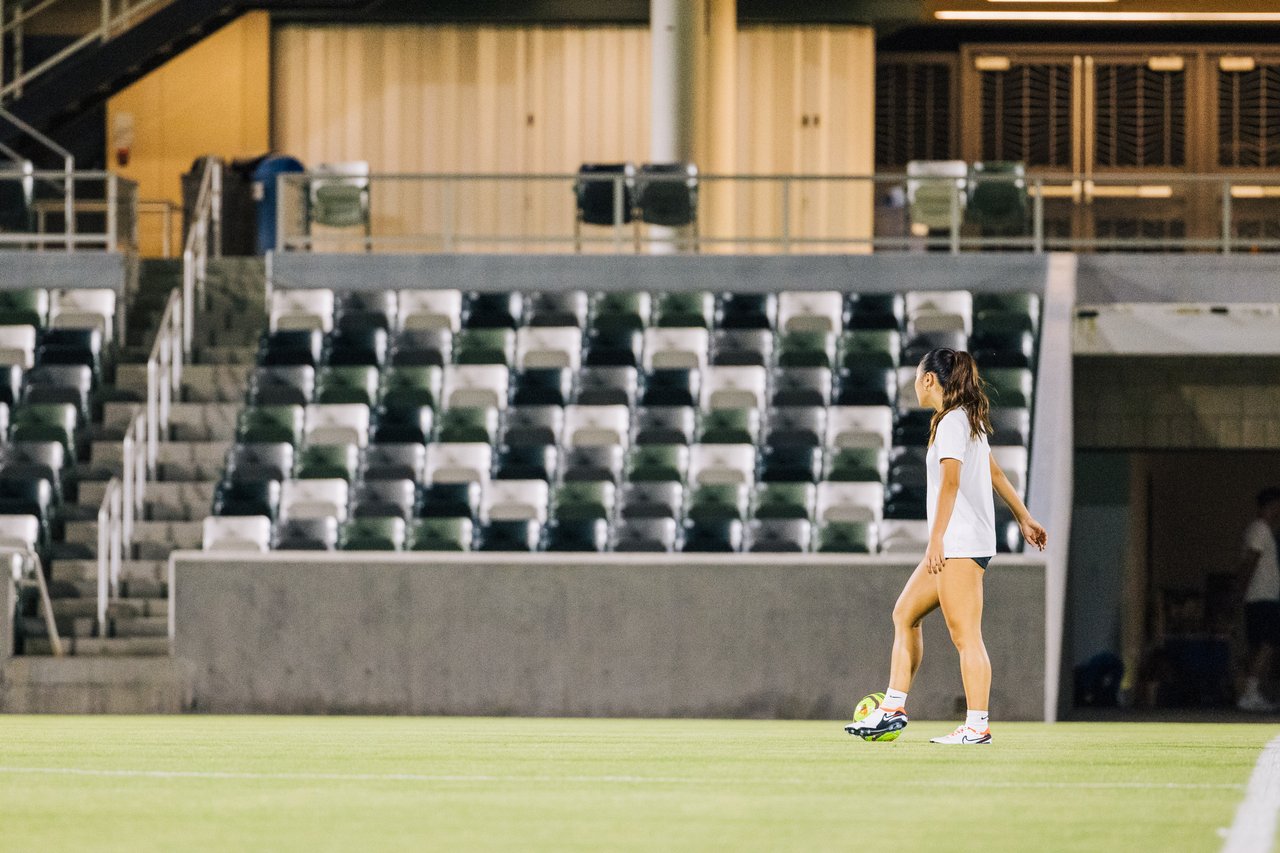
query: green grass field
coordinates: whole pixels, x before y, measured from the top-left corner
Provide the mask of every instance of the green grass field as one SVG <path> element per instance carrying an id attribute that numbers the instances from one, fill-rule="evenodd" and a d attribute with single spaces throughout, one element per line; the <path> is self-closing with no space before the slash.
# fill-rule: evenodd
<path id="1" fill-rule="evenodd" d="M 0 717 L 0 850 L 344 850 L 870 850 L 895 837 L 899 851 L 1216 851 L 1222 846 L 1219 829 L 1230 825 L 1262 746 L 1278 733 L 1271 725 L 997 724 L 992 748 L 944 748 L 926 741 L 951 726 L 916 721 L 896 744 L 864 743 L 847 737 L 836 723 L 763 721 L 414 718 L 185 717 Z"/>

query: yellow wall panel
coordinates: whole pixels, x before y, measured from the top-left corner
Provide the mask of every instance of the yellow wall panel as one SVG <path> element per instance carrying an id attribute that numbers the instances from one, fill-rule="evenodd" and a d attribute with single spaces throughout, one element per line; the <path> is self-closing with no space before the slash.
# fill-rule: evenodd
<path id="1" fill-rule="evenodd" d="M 270 30 L 268 14 L 257 12 L 245 15 L 161 66 L 108 101 L 108 163 L 123 176 L 138 182 L 141 199 L 163 199 L 182 204 L 180 177 L 197 157 L 210 153 L 229 159 L 263 154 L 269 150 Z M 140 226 L 143 254 L 159 255 L 161 242 L 158 219 L 145 216 Z M 132 124 L 129 165 L 117 167 L 115 149 L 124 141 L 120 131 Z M 174 246 L 180 242 L 180 215 L 174 225 Z"/>

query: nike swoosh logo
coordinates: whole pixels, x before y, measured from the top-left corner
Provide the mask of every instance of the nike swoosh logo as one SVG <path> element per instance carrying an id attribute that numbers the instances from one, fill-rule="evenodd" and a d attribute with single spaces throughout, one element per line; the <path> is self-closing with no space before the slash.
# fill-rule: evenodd
<path id="1" fill-rule="evenodd" d="M 971 738 L 968 736 L 962 736 L 962 743 L 982 743 L 985 739 L 981 737 L 975 738 Z"/>

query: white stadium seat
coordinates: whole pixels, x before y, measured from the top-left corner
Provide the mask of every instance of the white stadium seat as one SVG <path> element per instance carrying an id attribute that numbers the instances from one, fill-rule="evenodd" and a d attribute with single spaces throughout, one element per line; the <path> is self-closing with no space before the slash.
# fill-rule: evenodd
<path id="1" fill-rule="evenodd" d="M 831 291 L 805 292 L 800 291 L 780 293 L 778 305 L 778 324 L 780 329 L 786 331 L 832 333 L 842 329 L 844 300 L 842 293 Z"/>
<path id="2" fill-rule="evenodd" d="M 318 329 L 326 333 L 332 331 L 335 299 L 332 289 L 299 289 L 295 290 L 279 289 L 273 291 L 270 313 L 270 331 L 294 329 Z"/>
<path id="3" fill-rule="evenodd" d="M 582 332 L 578 327 L 523 327 L 517 332 L 516 353 L 516 364 L 519 369 L 540 368 L 566 368 L 577 370 L 581 362 Z"/>
<path id="4" fill-rule="evenodd" d="M 204 519 L 203 523 L 202 548 L 206 551 L 249 551 L 264 552 L 269 550 L 272 530 L 271 520 L 265 516 L 229 516 L 217 517 L 211 516 Z"/>
<path id="5" fill-rule="evenodd" d="M 447 365 L 444 370 L 442 401 L 445 408 L 483 408 L 490 407 L 505 409 L 507 404 L 510 373 L 505 365 Z"/>
<path id="6" fill-rule="evenodd" d="M 402 329 L 447 329 L 456 333 L 460 329 L 462 309 L 462 293 L 457 290 L 416 290 L 403 290 L 399 292 L 399 315 Z"/>
<path id="7" fill-rule="evenodd" d="M 768 374 L 764 367 L 754 366 L 713 366 L 706 370 L 703 377 L 701 406 L 704 410 L 728 408 L 764 408 L 767 402 L 766 395 Z"/>
<path id="8" fill-rule="evenodd" d="M 708 357 L 709 333 L 705 328 L 663 328 L 653 327 L 645 330 L 644 354 L 643 361 L 646 370 L 670 368 L 691 368 L 702 369 L 706 367 Z"/>
<path id="9" fill-rule="evenodd" d="M 484 488 L 481 505 L 481 518 L 484 523 L 491 521 L 536 519 L 539 523 L 546 523 L 549 488 L 544 480 L 495 480 L 490 481 Z"/>
<path id="10" fill-rule="evenodd" d="M 427 445 L 427 455 L 424 476 L 426 482 L 454 483 L 465 482 L 489 483 L 492 461 L 492 447 L 486 443 L 434 443 Z"/>
<path id="11" fill-rule="evenodd" d="M 311 404 L 306 409 L 304 432 L 306 444 L 353 444 L 363 448 L 368 442 L 370 423 L 370 411 L 368 406 L 360 403 L 345 403 L 341 404 Z"/>
<path id="12" fill-rule="evenodd" d="M 691 447 L 689 467 L 689 482 L 701 484 L 754 484 L 756 468 L 756 446 L 749 444 L 698 444 Z"/>
<path id="13" fill-rule="evenodd" d="M 630 432 L 630 413 L 628 407 L 624 405 L 591 406 L 581 405 L 572 405 L 565 408 L 565 421 L 564 434 L 567 445 L 571 447 L 586 447 L 628 444 Z"/>
<path id="14" fill-rule="evenodd" d="M 893 412 L 890 406 L 837 406 L 828 409 L 826 443 L 828 448 L 889 448 L 892 444 Z"/>
<path id="15" fill-rule="evenodd" d="M 934 332 L 949 332 L 962 331 L 967 335 L 972 333 L 972 294 L 968 291 L 923 291 L 907 293 L 905 302 L 908 335 L 912 336 Z"/>

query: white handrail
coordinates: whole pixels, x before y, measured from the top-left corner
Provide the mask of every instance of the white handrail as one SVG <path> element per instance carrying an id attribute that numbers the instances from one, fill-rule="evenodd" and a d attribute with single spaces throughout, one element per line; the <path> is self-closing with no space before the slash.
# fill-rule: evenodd
<path id="1" fill-rule="evenodd" d="M 168 299 L 147 363 L 147 395 L 144 424 L 141 433 L 146 441 L 145 470 L 147 478 L 155 477 L 158 466 L 158 448 L 161 441 L 167 439 L 171 406 L 176 396 L 180 394 L 186 336 L 185 306 L 184 294 L 175 289 Z"/>
<path id="2" fill-rule="evenodd" d="M 221 257 L 221 210 L 222 162 L 211 157 L 205 160 L 194 213 L 194 220 L 186 237 L 183 253 L 183 285 L 182 356 L 189 360 L 192 353 L 196 301 L 203 302 L 207 277 L 207 264 L 210 251 L 210 236 L 213 235 L 213 252 L 215 257 Z"/>
<path id="3" fill-rule="evenodd" d="M 40 600 L 40 607 L 49 639 L 53 656 L 60 657 L 64 654 L 61 638 L 58 631 L 44 574 L 42 561 L 39 554 L 30 549 L 7 546 L 0 546 L 0 553 L 12 557 L 16 557 L 21 561 L 18 576 L 6 578 L 5 582 L 11 582 L 17 585 L 29 575 L 34 577 Z"/>
<path id="4" fill-rule="evenodd" d="M 118 595 L 121 561 L 123 513 L 122 480 L 114 476 L 108 483 L 97 517 L 98 527 L 97 619 L 99 635 L 105 638 L 107 629 L 107 610 L 109 599 Z"/>

